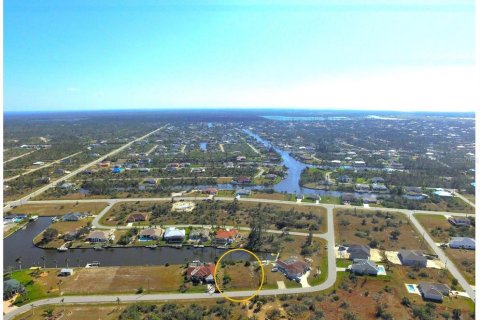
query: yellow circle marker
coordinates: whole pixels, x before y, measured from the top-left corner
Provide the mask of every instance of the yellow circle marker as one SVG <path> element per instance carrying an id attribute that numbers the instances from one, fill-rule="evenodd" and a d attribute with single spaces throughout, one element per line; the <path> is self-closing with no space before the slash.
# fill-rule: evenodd
<path id="1" fill-rule="evenodd" d="M 215 266 L 214 271 L 214 278 L 215 286 L 216 288 L 223 297 L 233 302 L 246 302 L 248 301 L 257 295 L 258 295 L 259 291 L 262 289 L 265 278 L 265 273 L 264 268 L 261 262 L 261 261 L 257 255 L 250 251 L 242 248 L 238 248 L 236 249 L 232 249 L 227 251 L 223 254 L 220 257 Z M 255 257 L 255 258 L 258 262 L 261 269 L 261 275 L 262 273 L 261 282 L 259 288 L 250 296 L 246 298 L 242 299 L 235 299 L 228 296 L 222 291 L 218 285 L 216 276 L 217 272 L 217 269 L 221 261 L 226 255 L 236 251 L 243 251 Z"/>

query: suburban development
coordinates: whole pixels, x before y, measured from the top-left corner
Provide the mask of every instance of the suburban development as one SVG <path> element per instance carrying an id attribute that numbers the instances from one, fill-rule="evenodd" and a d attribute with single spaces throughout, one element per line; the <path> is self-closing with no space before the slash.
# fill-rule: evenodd
<path id="1" fill-rule="evenodd" d="M 188 115 L 181 112 L 166 118 L 162 113 L 132 116 L 115 115 L 115 125 L 100 132 L 91 127 L 106 119 L 91 112 L 88 121 L 68 119 L 46 124 L 36 122 L 39 115 L 6 115 L 4 143 L 4 315 L 6 319 L 67 317 L 82 320 L 86 312 L 94 312 L 97 318 L 131 319 L 169 311 L 174 318 L 202 314 L 215 318 L 333 318 L 432 319 L 437 316 L 465 319 L 474 318 L 475 274 L 474 119 L 454 115 L 392 115 L 381 117 L 344 113 L 311 117 L 266 116 L 252 112 L 247 116 L 231 112 L 225 121 L 222 112 L 212 113 L 206 111 Z M 83 136 L 68 136 L 70 126 L 77 126 Z M 227 298 L 240 301 L 251 296 L 250 301 L 228 302 Z M 381 140 L 370 135 L 382 133 Z"/>

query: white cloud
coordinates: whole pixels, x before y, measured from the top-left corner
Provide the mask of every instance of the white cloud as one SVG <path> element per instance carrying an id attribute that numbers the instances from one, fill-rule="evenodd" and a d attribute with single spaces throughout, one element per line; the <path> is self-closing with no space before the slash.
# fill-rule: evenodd
<path id="1" fill-rule="evenodd" d="M 407 67 L 372 73 L 362 73 L 338 75 L 330 78 L 321 78 L 311 81 L 284 88 L 267 88 L 244 92 L 232 92 L 218 95 L 213 103 L 218 106 L 227 104 L 236 106 L 281 107 L 335 108 L 350 109 L 378 109 L 424 111 L 475 111 L 480 106 L 478 90 L 480 86 L 479 78 L 474 67 Z M 206 97 L 198 97 L 206 103 Z"/>
<path id="2" fill-rule="evenodd" d="M 68 86 L 67 91 L 72 92 L 76 92 L 80 91 L 80 89 L 76 87 L 69 87 Z"/>

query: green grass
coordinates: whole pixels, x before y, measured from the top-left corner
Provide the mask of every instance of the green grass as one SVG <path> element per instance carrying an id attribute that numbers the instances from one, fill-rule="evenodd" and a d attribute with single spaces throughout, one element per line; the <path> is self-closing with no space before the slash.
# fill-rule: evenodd
<path id="1" fill-rule="evenodd" d="M 32 301 L 42 299 L 47 297 L 58 296 L 58 294 L 47 293 L 41 285 L 37 283 L 35 277 L 33 276 L 34 270 L 25 269 L 25 270 L 16 271 L 11 274 L 11 278 L 15 279 L 25 286 L 26 294 L 23 295 L 17 298 L 14 304 L 17 305 L 22 305 Z"/>
<path id="2" fill-rule="evenodd" d="M 345 259 L 337 259 L 336 262 L 336 266 L 340 268 L 346 268 L 352 264 L 352 261 Z"/>
<path id="3" fill-rule="evenodd" d="M 309 283 L 311 286 L 315 286 L 320 284 L 324 282 L 327 278 L 328 274 L 328 257 L 326 253 L 322 258 L 321 261 L 320 266 L 320 270 L 321 272 L 319 276 L 313 278 Z"/>

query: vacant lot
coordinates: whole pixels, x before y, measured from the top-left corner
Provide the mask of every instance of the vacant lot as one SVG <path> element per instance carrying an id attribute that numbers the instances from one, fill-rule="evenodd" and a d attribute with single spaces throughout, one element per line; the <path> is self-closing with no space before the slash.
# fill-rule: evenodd
<path id="1" fill-rule="evenodd" d="M 454 262 L 457 267 L 462 273 L 466 279 L 470 284 L 475 285 L 475 251 L 471 250 L 453 249 L 447 248 L 445 250 L 449 258 Z"/>
<path id="2" fill-rule="evenodd" d="M 139 287 L 150 292 L 169 292 L 178 291 L 179 287 L 183 283 L 182 279 L 183 267 L 178 265 L 170 266 L 132 267 L 112 267 L 92 268 L 88 269 L 82 268 L 76 268 L 74 275 L 67 277 L 58 277 L 58 270 L 47 270 L 48 275 L 37 280 L 47 291 L 59 290 L 65 294 L 95 294 L 118 293 L 135 293 Z"/>
<path id="3" fill-rule="evenodd" d="M 102 223 L 113 226 L 118 225 L 122 225 L 126 223 L 126 219 L 131 213 L 138 212 L 149 214 L 150 218 L 149 223 L 160 225 L 189 224 L 246 226 L 250 225 L 252 217 L 260 215 L 264 217 L 268 228 L 275 229 L 282 229 L 286 228 L 292 230 L 305 231 L 311 229 L 316 233 L 325 232 L 326 228 L 325 219 L 325 209 L 318 207 L 293 204 L 267 204 L 252 202 L 215 201 L 211 202 L 203 201 L 196 201 L 196 206 L 194 210 L 190 212 L 171 212 L 171 202 L 137 202 L 119 203 L 113 206 L 111 210 L 102 218 Z"/>
<path id="4" fill-rule="evenodd" d="M 226 265 L 222 264 L 217 270 L 216 276 L 217 278 L 217 283 L 224 292 L 239 290 L 257 290 L 261 284 L 262 274 L 260 268 L 251 263 L 238 262 L 232 265 L 228 264 Z"/>
<path id="5" fill-rule="evenodd" d="M 441 215 L 436 215 L 414 214 L 417 219 L 424 227 L 431 236 L 434 241 L 439 242 L 449 242 L 452 237 L 475 237 L 475 226 L 465 227 L 456 227 L 449 223 L 445 217 Z"/>
<path id="6" fill-rule="evenodd" d="M 43 216 L 52 216 L 63 215 L 72 212 L 88 212 L 92 214 L 97 214 L 106 207 L 107 203 L 101 202 L 96 202 L 94 203 L 76 203 L 54 204 L 28 204 L 22 205 L 12 209 L 11 213 L 19 213 L 36 215 Z"/>
<path id="7" fill-rule="evenodd" d="M 378 248 L 387 250 L 412 249 L 422 250 L 426 252 L 430 250 L 428 246 L 418 234 L 405 215 L 398 213 L 387 213 L 380 210 L 376 211 L 369 211 L 358 209 L 337 209 L 335 212 L 335 231 L 337 244 L 366 244 L 373 248 Z"/>

